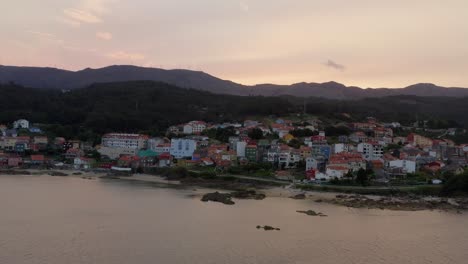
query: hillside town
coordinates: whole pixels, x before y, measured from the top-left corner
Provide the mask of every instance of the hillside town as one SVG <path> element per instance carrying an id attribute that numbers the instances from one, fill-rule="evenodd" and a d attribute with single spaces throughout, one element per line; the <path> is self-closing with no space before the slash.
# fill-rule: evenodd
<path id="1" fill-rule="evenodd" d="M 447 172 L 455 174 L 462 173 L 468 164 L 468 144 L 457 144 L 444 136 L 461 132 L 456 129 L 446 129 L 438 131 L 441 136 L 433 139 L 418 133 L 417 124 L 411 127 L 404 127 L 399 122 L 383 123 L 369 116 L 361 122 L 335 124 L 336 130 L 332 135 L 327 135 L 319 118 L 297 121 L 280 118 L 265 120 L 246 120 L 239 122 L 216 124 L 197 120 L 169 127 L 165 137 L 152 137 L 148 135 L 115 132 L 102 135 L 101 144 L 93 145 L 92 143 L 60 137 L 48 138 L 41 128 L 24 119 L 18 120 L 11 124 L 0 125 L 0 168 L 47 168 L 85 170 L 97 169 L 102 170 L 122 169 L 137 172 L 144 172 L 155 168 L 182 167 L 194 169 L 211 169 L 220 174 L 243 174 L 251 176 L 268 177 L 284 180 L 299 180 L 305 182 L 333 182 L 354 178 L 360 171 L 376 182 L 402 181 L 414 178 L 433 184 L 439 184 L 443 181 L 442 175 Z"/>

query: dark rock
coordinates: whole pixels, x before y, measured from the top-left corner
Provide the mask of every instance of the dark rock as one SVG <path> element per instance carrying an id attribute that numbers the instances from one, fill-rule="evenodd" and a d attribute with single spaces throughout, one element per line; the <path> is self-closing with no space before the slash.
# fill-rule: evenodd
<path id="1" fill-rule="evenodd" d="M 71 174 L 75 175 L 82 175 L 82 173 L 80 172 L 76 172 Z"/>
<path id="2" fill-rule="evenodd" d="M 254 190 L 240 190 L 236 191 L 231 193 L 231 194 L 233 198 L 242 199 L 249 199 L 262 200 L 266 198 L 266 195 L 264 194 L 258 193 Z"/>
<path id="3" fill-rule="evenodd" d="M 17 170 L 12 169 L 8 170 L 0 170 L 0 174 L 7 175 L 31 175 L 31 172 L 27 171 Z"/>
<path id="4" fill-rule="evenodd" d="M 301 200 L 306 198 L 306 195 L 303 193 L 299 194 L 289 197 L 293 199 Z"/>
<path id="5" fill-rule="evenodd" d="M 299 211 L 300 210 L 296 211 L 296 212 L 305 214 L 311 216 L 316 216 L 325 217 L 328 216 L 320 212 L 316 212 L 312 210 L 303 211 Z"/>
<path id="6" fill-rule="evenodd" d="M 276 228 L 268 225 L 263 226 L 259 226 L 259 225 L 255 228 L 260 229 L 264 229 L 266 231 L 274 231 L 272 230 L 280 231 L 280 228 Z"/>
<path id="7" fill-rule="evenodd" d="M 120 177 L 111 175 L 107 174 L 109 175 L 100 176 L 101 179 L 109 179 L 120 180 Z"/>
<path id="8" fill-rule="evenodd" d="M 201 201 L 206 202 L 210 201 L 223 203 L 224 204 L 231 205 L 235 204 L 231 199 L 231 195 L 229 194 L 215 192 L 213 193 L 208 193 L 204 195 L 203 196 L 201 200 Z"/>
<path id="9" fill-rule="evenodd" d="M 51 176 L 68 176 L 68 174 L 56 171 L 53 171 L 48 174 Z"/>
<path id="10" fill-rule="evenodd" d="M 323 201 L 322 199 L 318 199 L 316 200 L 315 201 L 315 202 L 320 203 L 324 202 Z"/>

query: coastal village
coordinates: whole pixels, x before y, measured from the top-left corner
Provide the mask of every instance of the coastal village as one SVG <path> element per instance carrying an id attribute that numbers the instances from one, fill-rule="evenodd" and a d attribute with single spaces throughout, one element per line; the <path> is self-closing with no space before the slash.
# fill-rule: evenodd
<path id="1" fill-rule="evenodd" d="M 313 118 L 297 121 L 284 118 L 254 119 L 237 122 L 217 124 L 197 120 L 169 127 L 165 137 L 152 137 L 148 135 L 115 132 L 103 135 L 100 144 L 96 145 L 86 142 L 60 137 L 48 138 L 40 126 L 23 119 L 7 124 L 0 125 L 0 167 L 4 169 L 24 168 L 44 168 L 86 170 L 117 170 L 141 173 L 156 168 L 183 167 L 192 170 L 209 170 L 221 175 L 243 175 L 251 177 L 264 177 L 290 181 L 300 181 L 304 183 L 320 183 L 344 181 L 364 175 L 368 181 L 386 183 L 393 181 L 397 183 L 422 182 L 429 184 L 442 184 L 444 173 L 458 174 L 463 172 L 468 164 L 468 144 L 457 144 L 446 137 L 467 132 L 456 128 L 434 130 L 424 129 L 424 122 L 418 122 L 412 126 L 402 126 L 399 122 L 383 123 L 371 116 L 360 122 L 334 124 L 334 129 L 327 131 L 319 118 Z M 432 138 L 425 135 L 428 131 L 440 135 Z"/>

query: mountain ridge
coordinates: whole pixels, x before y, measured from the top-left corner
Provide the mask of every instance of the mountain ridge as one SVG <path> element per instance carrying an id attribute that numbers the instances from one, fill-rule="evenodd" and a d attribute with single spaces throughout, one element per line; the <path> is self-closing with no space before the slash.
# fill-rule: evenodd
<path id="1" fill-rule="evenodd" d="M 191 88 L 221 94 L 239 95 L 246 96 L 250 95 L 273 96 L 287 95 L 303 97 L 321 97 L 331 99 L 357 99 L 369 97 L 380 97 L 396 95 L 439 96 L 457 97 L 468 96 L 468 89 L 457 87 L 444 87 L 429 83 L 418 83 L 402 88 L 363 88 L 355 86 L 349 86 L 333 81 L 321 83 L 309 82 L 301 82 L 288 85 L 270 84 L 243 85 L 229 80 L 224 80 L 204 72 L 181 69 L 170 69 L 151 68 L 128 65 L 113 65 L 95 69 L 87 68 L 77 71 L 73 71 L 48 67 L 36 67 L 8 66 L 0 65 L 0 83 L 7 83 L 12 82 L 23 86 L 48 89 L 59 89 L 68 90 L 86 87 L 94 83 L 100 83 L 147 80 L 167 83 L 173 85 L 184 88 Z"/>

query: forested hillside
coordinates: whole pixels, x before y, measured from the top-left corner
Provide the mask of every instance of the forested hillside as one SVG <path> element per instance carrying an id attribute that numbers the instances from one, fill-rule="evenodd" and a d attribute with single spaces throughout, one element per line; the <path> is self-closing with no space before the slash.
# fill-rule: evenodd
<path id="1" fill-rule="evenodd" d="M 240 121 L 251 116 L 278 116 L 303 112 L 305 102 L 307 113 L 319 116 L 332 117 L 352 121 L 357 121 L 368 116 L 373 116 L 383 121 L 397 121 L 408 124 L 417 120 L 428 119 L 441 120 L 441 124 L 445 126 L 459 125 L 464 126 L 468 125 L 468 98 L 397 96 L 378 98 L 370 98 L 351 101 L 317 98 L 244 96 L 222 95 L 190 89 L 185 89 L 162 83 L 146 81 L 110 83 L 95 84 L 88 87 L 67 92 L 22 87 L 12 84 L 0 85 L 0 123 L 9 123 L 20 118 L 25 118 L 37 123 L 52 125 L 49 130 L 68 137 L 94 138 L 103 133 L 111 131 L 138 132 L 145 132 L 155 135 L 164 133 L 168 126 L 192 120 L 202 120 L 211 122 Z M 343 113 L 349 114 L 347 119 Z"/>

